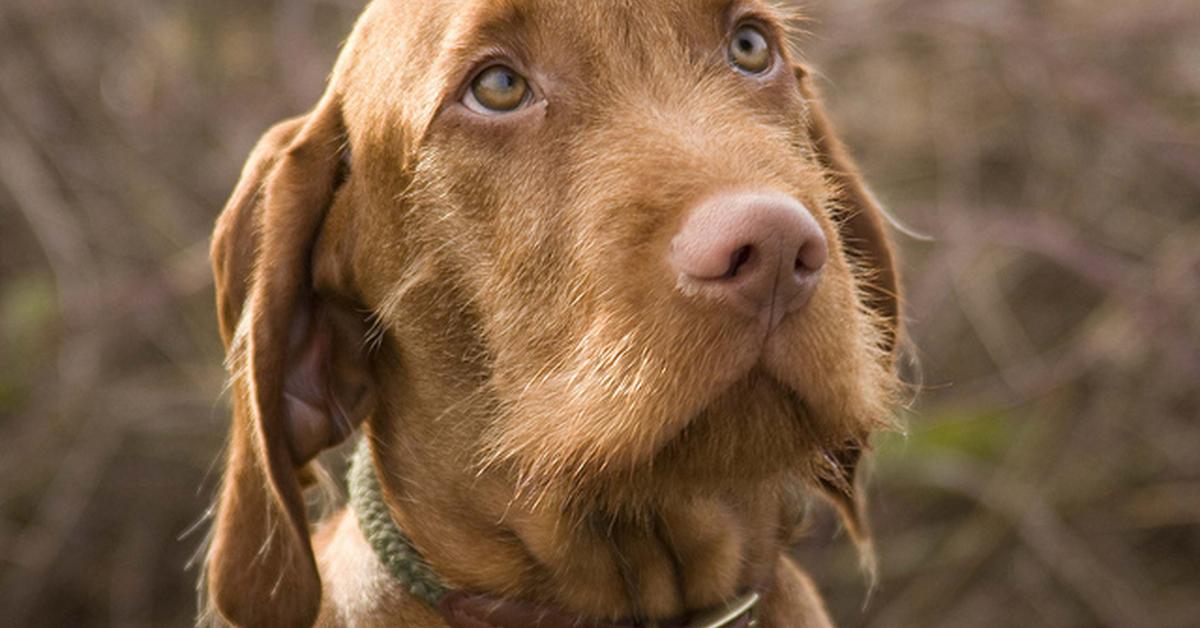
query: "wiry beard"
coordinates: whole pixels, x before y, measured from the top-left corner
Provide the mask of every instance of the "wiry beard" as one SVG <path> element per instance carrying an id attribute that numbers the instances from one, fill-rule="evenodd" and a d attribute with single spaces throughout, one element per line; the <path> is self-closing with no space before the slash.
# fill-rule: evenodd
<path id="1" fill-rule="evenodd" d="M 729 361 L 729 356 L 703 352 L 704 344 L 654 336 L 659 329 L 632 326 L 631 331 L 606 343 L 601 333 L 590 334 L 562 361 L 570 367 L 544 370 L 520 385 L 498 384 L 497 391 L 505 401 L 485 444 L 485 466 L 500 463 L 512 464 L 516 471 L 519 494 L 537 499 L 543 491 L 566 487 L 578 490 L 602 480 L 629 481 L 670 442 L 678 437 L 713 398 L 734 384 L 736 376 L 750 367 L 754 357 L 747 353 L 741 365 L 715 364 Z M 654 347 L 685 346 L 687 355 L 665 355 Z M 728 337 L 725 342 L 742 340 Z"/>
<path id="2" fill-rule="evenodd" d="M 633 508 L 668 491 L 723 492 L 770 484 L 776 479 L 834 484 L 845 482 L 834 456 L 847 447 L 865 448 L 868 434 L 887 422 L 893 385 L 889 375 L 868 348 L 843 347 L 844 362 L 855 366 L 854 370 L 830 371 L 819 385 L 806 385 L 798 378 L 814 376 L 800 368 L 780 368 L 760 362 L 771 354 L 754 349 L 736 355 L 712 349 L 759 341 L 751 330 L 721 329 L 705 343 L 688 338 L 684 354 L 660 355 L 651 348 L 681 345 L 647 341 L 650 333 L 636 329 L 600 351 L 585 342 L 575 345 L 576 369 L 546 370 L 502 404 L 485 441 L 483 469 L 503 464 L 515 475 L 517 499 L 536 505 L 549 495 L 605 504 L 605 508 Z M 812 339 L 799 336 L 784 348 L 804 348 Z"/>

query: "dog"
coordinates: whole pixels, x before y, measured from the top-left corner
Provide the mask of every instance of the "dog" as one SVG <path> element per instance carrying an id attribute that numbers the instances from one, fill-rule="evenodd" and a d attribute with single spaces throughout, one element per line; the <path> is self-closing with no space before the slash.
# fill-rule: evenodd
<path id="1" fill-rule="evenodd" d="M 855 475 L 871 434 L 889 424 L 900 387 L 893 362 L 901 330 L 896 265 L 882 213 L 822 110 L 811 76 L 787 42 L 792 16 L 761 0 L 374 0 L 360 17 L 314 110 L 273 127 L 256 146 L 216 226 L 212 247 L 219 324 L 231 375 L 233 424 L 202 585 L 211 620 L 241 626 L 831 626 L 813 582 L 787 555 L 810 494 L 825 494 L 868 554 L 870 538 Z M 362 433 L 351 507 L 310 528 L 305 491 L 314 483 L 316 456 Z"/>

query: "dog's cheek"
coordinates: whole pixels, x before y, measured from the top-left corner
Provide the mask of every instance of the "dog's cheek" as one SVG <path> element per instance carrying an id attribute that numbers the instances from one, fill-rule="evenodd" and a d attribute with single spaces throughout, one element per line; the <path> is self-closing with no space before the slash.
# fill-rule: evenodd
<path id="1" fill-rule="evenodd" d="M 429 240 L 444 243 L 444 255 L 452 258 L 469 286 L 466 305 L 475 310 L 482 326 L 478 329 L 494 358 L 495 378 L 524 386 L 537 373 L 561 358 L 564 349 L 574 346 L 568 333 L 586 313 L 581 311 L 589 299 L 582 292 L 588 284 L 573 273 L 571 258 L 577 229 L 571 220 L 570 210 L 575 204 L 561 185 L 547 185 L 567 178 L 562 160 L 548 162 L 536 148 L 534 138 L 513 138 L 505 144 L 492 140 L 456 150 L 454 159 L 445 159 L 451 149 L 442 150 L 439 169 L 455 173 L 452 180 L 440 183 L 442 232 Z"/>

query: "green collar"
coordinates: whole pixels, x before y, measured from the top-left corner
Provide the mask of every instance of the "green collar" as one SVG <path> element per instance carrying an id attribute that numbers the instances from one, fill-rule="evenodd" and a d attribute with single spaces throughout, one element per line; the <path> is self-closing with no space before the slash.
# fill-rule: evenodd
<path id="1" fill-rule="evenodd" d="M 350 504 L 358 519 L 361 531 L 379 559 L 393 577 L 409 590 L 411 594 L 436 608 L 449 589 L 437 576 L 408 538 L 395 524 L 382 497 L 380 485 L 365 437 L 357 447 L 348 472 L 349 498 Z"/>

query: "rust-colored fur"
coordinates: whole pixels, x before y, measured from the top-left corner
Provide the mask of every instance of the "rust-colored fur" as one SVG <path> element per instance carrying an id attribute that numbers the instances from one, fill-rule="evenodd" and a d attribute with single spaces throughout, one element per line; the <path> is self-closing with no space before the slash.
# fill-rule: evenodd
<path id="1" fill-rule="evenodd" d="M 759 78 L 732 71 L 723 52 L 731 27 L 747 17 L 782 43 L 785 25 L 775 9 L 756 1 L 377 0 L 366 8 L 314 112 L 271 129 L 256 149 L 217 227 L 213 248 L 221 329 L 233 376 L 234 412 L 230 450 L 207 569 L 208 598 L 222 620 L 241 625 L 443 626 L 438 616 L 391 583 L 348 514 L 325 522 L 312 542 L 302 493 L 305 464 L 362 425 L 393 517 L 441 576 L 455 588 L 539 603 L 595 619 L 666 618 L 719 603 L 749 588 L 765 589 L 764 626 L 827 626 L 825 611 L 807 578 L 785 557 L 807 486 L 829 494 L 857 535 L 866 536 L 852 477 L 870 432 L 887 421 L 894 387 L 891 353 L 898 334 L 895 271 L 879 213 L 821 110 L 808 77 L 780 43 L 778 68 Z M 713 192 L 773 188 L 810 207 L 830 243 L 830 260 L 813 301 L 765 338 L 762 331 L 679 291 L 665 262 L 665 250 L 690 208 Z M 480 118 L 458 103 L 465 83 L 486 59 L 502 59 L 531 79 L 538 103 L 502 118 Z"/>

